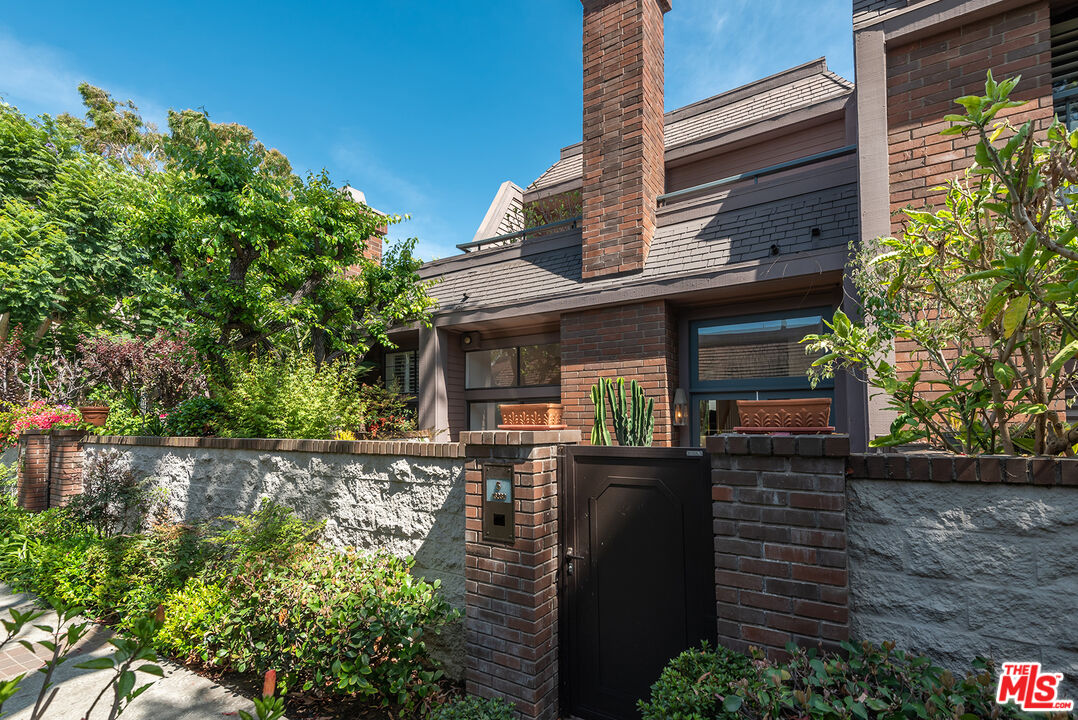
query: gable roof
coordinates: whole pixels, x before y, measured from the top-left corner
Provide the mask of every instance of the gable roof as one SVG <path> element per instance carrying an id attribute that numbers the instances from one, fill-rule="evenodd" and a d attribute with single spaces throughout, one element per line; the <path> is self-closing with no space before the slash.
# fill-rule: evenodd
<path id="1" fill-rule="evenodd" d="M 853 83 L 828 70 L 825 57 L 815 60 L 667 113 L 665 117 L 665 147 L 668 151 L 723 134 L 748 125 L 850 94 L 853 90 Z M 536 192 L 581 179 L 583 171 L 583 144 L 579 143 L 562 149 L 559 160 L 527 187 L 527 193 Z"/>

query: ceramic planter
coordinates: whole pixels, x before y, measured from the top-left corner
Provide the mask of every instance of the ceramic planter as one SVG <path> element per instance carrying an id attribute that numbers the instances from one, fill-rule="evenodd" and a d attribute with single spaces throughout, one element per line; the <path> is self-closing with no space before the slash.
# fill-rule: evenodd
<path id="1" fill-rule="evenodd" d="M 779 433 L 824 434 L 834 432 L 835 428 L 829 425 L 832 400 L 828 398 L 801 398 L 797 399 L 752 400 L 738 400 L 737 404 L 741 425 L 733 429 L 735 433 Z"/>
<path id="2" fill-rule="evenodd" d="M 531 404 L 503 404 L 499 406 L 502 418 L 502 423 L 498 425 L 498 429 L 507 430 L 540 431 L 545 430 L 558 430 L 567 428 L 562 421 L 562 405 L 558 403 L 533 403 Z"/>
<path id="3" fill-rule="evenodd" d="M 108 416 L 110 412 L 110 406 L 81 406 L 77 408 L 85 422 L 96 427 L 101 427 L 105 425 Z"/>

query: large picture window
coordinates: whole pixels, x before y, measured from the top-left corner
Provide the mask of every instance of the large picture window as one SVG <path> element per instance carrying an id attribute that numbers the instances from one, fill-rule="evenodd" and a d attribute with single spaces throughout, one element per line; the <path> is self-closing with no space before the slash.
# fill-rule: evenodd
<path id="1" fill-rule="evenodd" d="M 507 347 L 470 351 L 465 354 L 465 395 L 468 401 L 468 426 L 470 430 L 493 430 L 501 421 L 499 405 L 510 403 L 560 402 L 560 383 L 561 355 L 559 343 L 522 343 Z"/>
<path id="2" fill-rule="evenodd" d="M 472 351 L 466 354 L 465 388 L 471 389 L 526 387 L 560 384 L 560 344 L 526 345 L 506 348 Z"/>
<path id="3" fill-rule="evenodd" d="M 811 309 L 695 322 L 690 325 L 690 383 L 693 436 L 702 447 L 707 436 L 730 431 L 740 424 L 736 400 L 806 397 L 834 397 L 834 380 L 822 381 L 813 389 L 806 373 L 816 357 L 807 353 L 800 341 L 806 334 L 825 332 L 824 319 L 830 317 L 833 311 L 827 308 Z"/>

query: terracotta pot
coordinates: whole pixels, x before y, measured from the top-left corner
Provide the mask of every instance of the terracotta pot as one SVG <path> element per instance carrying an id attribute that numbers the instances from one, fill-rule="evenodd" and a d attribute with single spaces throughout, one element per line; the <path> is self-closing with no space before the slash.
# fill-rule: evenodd
<path id="1" fill-rule="evenodd" d="M 832 400 L 828 398 L 799 398 L 797 399 L 751 400 L 738 400 L 737 404 L 741 425 L 733 429 L 735 433 L 785 433 L 824 434 L 834 432 L 835 428 L 829 425 Z"/>
<path id="2" fill-rule="evenodd" d="M 91 425 L 98 427 L 104 426 L 110 411 L 110 406 L 81 406 L 77 408 L 81 415 L 84 421 Z"/>
<path id="3" fill-rule="evenodd" d="M 498 429 L 535 431 L 548 430 L 559 430 L 567 427 L 562 421 L 562 405 L 558 403 L 534 403 L 530 404 L 503 404 L 499 405 L 502 417 L 502 423 L 498 425 Z"/>

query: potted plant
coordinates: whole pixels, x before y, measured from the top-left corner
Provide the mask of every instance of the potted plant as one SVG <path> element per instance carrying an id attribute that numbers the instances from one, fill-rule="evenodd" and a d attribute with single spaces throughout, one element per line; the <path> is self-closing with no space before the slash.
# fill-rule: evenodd
<path id="1" fill-rule="evenodd" d="M 788 433 L 811 434 L 833 433 L 835 428 L 829 425 L 832 400 L 828 398 L 794 398 L 788 399 L 754 400 L 736 400 L 741 424 L 733 429 L 735 433 Z"/>
<path id="2" fill-rule="evenodd" d="M 502 421 L 497 428 L 507 430 L 559 430 L 568 427 L 562 422 L 563 406 L 559 403 L 528 403 L 524 404 L 499 404 Z"/>
<path id="3" fill-rule="evenodd" d="M 104 427 L 110 412 L 110 407 L 108 403 L 108 392 L 106 388 L 99 386 L 90 393 L 85 404 L 81 404 L 77 408 L 83 419 L 88 424 L 97 427 Z"/>

